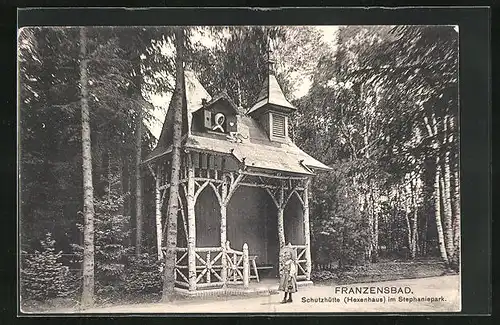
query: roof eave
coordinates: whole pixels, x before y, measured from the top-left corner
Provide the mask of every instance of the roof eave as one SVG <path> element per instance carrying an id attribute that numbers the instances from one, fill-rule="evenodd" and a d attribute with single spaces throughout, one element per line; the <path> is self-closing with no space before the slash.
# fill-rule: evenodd
<path id="1" fill-rule="evenodd" d="M 142 165 L 149 163 L 172 152 L 172 146 L 169 146 L 169 148 L 167 148 L 159 153 L 151 157 L 149 157 L 141 162 Z"/>

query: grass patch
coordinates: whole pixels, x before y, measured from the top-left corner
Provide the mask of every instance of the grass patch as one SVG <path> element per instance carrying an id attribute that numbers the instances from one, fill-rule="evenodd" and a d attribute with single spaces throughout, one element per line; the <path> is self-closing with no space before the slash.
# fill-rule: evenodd
<path id="1" fill-rule="evenodd" d="M 355 266 L 342 269 L 325 270 L 313 271 L 312 276 L 312 280 L 317 284 L 332 285 L 342 285 L 358 283 L 389 281 L 440 276 L 448 274 L 452 274 L 441 261 L 434 259 L 426 259 L 428 260 L 402 261 L 387 260 L 360 266 Z"/>

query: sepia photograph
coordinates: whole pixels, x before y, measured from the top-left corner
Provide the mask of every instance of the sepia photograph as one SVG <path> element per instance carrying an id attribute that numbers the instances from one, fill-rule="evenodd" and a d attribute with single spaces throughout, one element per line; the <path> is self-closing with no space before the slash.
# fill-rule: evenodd
<path id="1" fill-rule="evenodd" d="M 18 28 L 18 188 L 19 304 L 22 314 L 220 314 L 461 312 L 461 248 L 459 90 L 459 28 L 455 25 L 291 25 L 201 26 L 33 26 Z"/>

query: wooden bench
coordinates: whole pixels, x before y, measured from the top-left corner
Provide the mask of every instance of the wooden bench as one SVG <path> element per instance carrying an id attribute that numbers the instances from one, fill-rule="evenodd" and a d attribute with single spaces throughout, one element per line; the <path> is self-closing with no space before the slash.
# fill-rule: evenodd
<path id="1" fill-rule="evenodd" d="M 258 256 L 254 255 L 250 255 L 252 256 L 249 256 L 250 270 L 250 274 L 249 279 L 256 279 L 257 282 L 260 282 L 259 274 L 259 270 L 270 270 L 274 268 L 272 265 L 263 265 L 257 266 L 256 261 L 256 260 Z M 252 273 L 253 270 L 253 275 Z"/>

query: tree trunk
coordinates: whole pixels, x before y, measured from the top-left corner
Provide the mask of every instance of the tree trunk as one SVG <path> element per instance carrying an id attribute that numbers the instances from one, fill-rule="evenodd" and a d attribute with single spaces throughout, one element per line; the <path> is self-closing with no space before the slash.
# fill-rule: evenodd
<path id="1" fill-rule="evenodd" d="M 460 178 L 459 171 L 458 136 L 457 138 L 458 131 L 457 124 L 458 126 L 457 116 L 452 116 L 449 121 L 451 126 L 449 127 L 450 133 L 450 159 L 449 166 L 451 166 L 450 179 L 450 197 L 452 209 L 453 244 L 455 249 L 451 263 L 453 268 L 458 271 L 460 267 L 460 200 Z"/>
<path id="2" fill-rule="evenodd" d="M 371 261 L 376 263 L 378 260 L 378 237 L 379 233 L 378 216 L 374 194 L 374 190 L 372 187 L 373 182 L 371 180 L 369 183 L 369 203 L 370 207 L 371 219 L 373 225 L 372 234 L 372 246 Z"/>
<path id="3" fill-rule="evenodd" d="M 93 192 L 92 169 L 91 142 L 90 118 L 88 102 L 88 92 L 87 85 L 88 81 L 87 74 L 87 29 L 83 26 L 80 30 L 80 69 L 81 103 L 82 141 L 82 159 L 83 179 L 84 205 L 83 203 L 84 217 L 84 242 L 83 265 L 83 289 L 81 299 L 81 304 L 84 308 L 92 306 L 94 302 L 94 211 Z"/>
<path id="4" fill-rule="evenodd" d="M 443 199 L 443 207 L 444 213 L 443 220 L 445 243 L 448 257 L 450 261 L 453 259 L 454 250 L 452 218 L 451 192 L 450 179 L 451 175 L 450 171 L 450 167 L 448 139 L 448 119 L 446 115 L 444 118 L 443 146 L 445 147 L 444 158 L 441 165 L 443 173 L 441 175 L 441 185 L 443 190 L 441 194 Z"/>
<path id="5" fill-rule="evenodd" d="M 451 220 L 452 219 L 451 212 L 451 204 L 448 189 L 446 185 L 446 172 L 442 172 L 440 175 L 440 184 L 442 204 L 443 218 L 442 217 L 443 223 L 443 230 L 446 250 L 449 261 L 452 259 L 454 250 L 453 243 L 452 223 Z M 447 169 L 443 166 L 441 166 L 441 170 Z"/>
<path id="6" fill-rule="evenodd" d="M 404 203 L 405 201 L 405 206 L 404 210 L 405 218 L 407 229 L 407 239 L 408 247 L 411 251 L 411 247 L 413 246 L 413 244 L 412 227 L 411 226 L 409 208 L 408 204 L 408 200 L 405 196 Z"/>
<path id="7" fill-rule="evenodd" d="M 452 264 L 453 268 L 458 270 L 460 265 L 460 240 L 461 236 L 460 217 L 460 197 L 459 186 L 460 182 L 458 169 L 457 167 L 453 175 L 453 182 L 451 187 L 453 192 L 452 195 L 453 225 L 453 241 L 455 249 L 453 257 Z"/>
<path id="8" fill-rule="evenodd" d="M 175 269 L 177 238 L 178 199 L 179 195 L 179 179 L 181 163 L 181 147 L 182 125 L 182 119 L 183 99 L 185 94 L 183 58 L 184 36 L 184 30 L 181 28 L 175 28 L 175 44 L 177 53 L 176 60 L 176 77 L 175 92 L 171 100 L 175 101 L 171 108 L 174 109 L 173 142 L 172 161 L 170 187 L 167 215 L 167 221 L 168 223 L 166 241 L 167 250 L 166 254 L 165 263 L 163 293 L 163 300 L 174 301 Z"/>
<path id="9" fill-rule="evenodd" d="M 138 105 L 135 138 L 135 150 L 136 154 L 135 169 L 136 193 L 136 244 L 135 251 L 137 257 L 141 254 L 142 240 L 143 226 L 142 203 L 142 182 L 141 171 L 142 149 L 142 108 Z"/>
<path id="10" fill-rule="evenodd" d="M 417 191 L 416 190 L 416 180 L 415 183 L 415 185 L 413 180 L 412 179 L 411 186 L 411 193 L 413 212 L 413 222 L 412 233 L 411 244 L 410 249 L 411 249 L 410 253 L 412 259 L 415 259 L 417 254 L 417 245 L 418 223 L 418 208 L 416 200 Z"/>
<path id="11" fill-rule="evenodd" d="M 126 153 L 122 152 L 122 192 L 124 196 L 123 205 L 124 216 L 128 217 L 127 218 L 127 229 L 130 230 L 127 237 L 127 244 L 130 248 L 132 245 L 132 232 L 131 225 L 132 223 L 130 217 L 131 217 L 130 196 L 130 179 L 129 162 L 129 158 Z"/>
<path id="12" fill-rule="evenodd" d="M 162 240 L 163 236 L 162 233 L 162 229 L 161 198 L 161 194 L 160 187 L 162 184 L 162 179 L 161 177 L 162 173 L 162 169 L 159 163 L 156 170 L 155 181 L 155 218 L 156 232 L 157 254 L 158 260 L 161 260 L 163 256 L 162 251 Z"/>
<path id="13" fill-rule="evenodd" d="M 440 170 L 438 162 L 436 165 L 437 167 L 435 179 L 435 186 L 434 184 L 435 190 L 434 194 L 435 208 L 435 218 L 437 230 L 439 250 L 443 261 L 447 266 L 449 263 L 448 257 L 446 249 L 443 230 L 441 218 L 441 207 L 440 174 Z"/>

